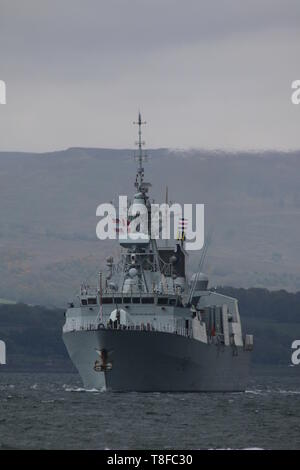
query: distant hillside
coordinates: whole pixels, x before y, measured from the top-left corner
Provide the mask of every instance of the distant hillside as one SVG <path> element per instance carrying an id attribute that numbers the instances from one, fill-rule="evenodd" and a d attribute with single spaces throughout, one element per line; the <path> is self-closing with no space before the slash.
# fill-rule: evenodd
<path id="1" fill-rule="evenodd" d="M 7 365 L 1 366 L 1 370 L 10 371 L 74 371 L 73 367 L 66 352 L 62 339 L 62 326 L 64 322 L 64 318 L 63 311 L 58 309 L 49 309 L 37 306 L 33 307 L 23 304 L 18 304 L 14 305 L 0 305 L 0 339 L 6 342 L 7 361 Z"/>
<path id="2" fill-rule="evenodd" d="M 48 309 L 38 306 L 32 307 L 22 304 L 15 305 L 0 305 L 0 338 L 6 342 L 7 348 L 7 366 L 3 366 L 3 370 L 10 371 L 26 370 L 49 371 L 75 371 L 69 359 L 62 340 L 62 326 L 64 322 L 63 310 L 57 309 Z M 250 333 L 254 334 L 255 347 L 252 358 L 253 366 L 290 366 L 291 354 L 291 344 L 293 340 L 300 339 L 300 292 L 295 294 L 282 291 L 269 292 L 265 289 L 239 289 L 228 287 L 226 288 L 217 288 L 219 292 L 238 298 L 243 328 L 243 333 Z"/>
<path id="3" fill-rule="evenodd" d="M 0 297 L 36 304 L 62 306 L 76 293 L 80 282 L 87 280 L 91 282 L 110 251 L 116 256 L 120 248 L 114 242 L 101 242 L 96 239 L 96 207 L 102 202 L 117 201 L 118 194 L 132 194 L 134 189 L 135 165 L 131 150 L 89 149 L 76 148 L 52 153 L 36 154 L 0 152 Z M 210 274 L 211 285 L 234 285 L 242 287 L 254 286 L 295 291 L 300 290 L 300 194 L 299 190 L 300 152 L 286 153 L 275 152 L 255 153 L 240 153 L 193 151 L 172 151 L 165 149 L 149 150 L 149 162 L 145 164 L 145 178 L 153 183 L 151 191 L 157 202 L 164 201 L 167 184 L 171 201 L 204 203 L 206 228 L 214 233 L 204 269 Z M 197 255 L 190 256 L 190 271 L 197 268 Z"/>
<path id="4" fill-rule="evenodd" d="M 0 298 L 0 304 L 15 304 L 16 302 L 11 300 L 5 299 Z"/>

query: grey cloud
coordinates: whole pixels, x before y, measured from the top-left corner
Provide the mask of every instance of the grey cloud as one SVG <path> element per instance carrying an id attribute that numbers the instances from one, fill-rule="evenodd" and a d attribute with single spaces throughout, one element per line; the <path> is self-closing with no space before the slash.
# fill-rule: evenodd
<path id="1" fill-rule="evenodd" d="M 76 145 L 99 146 L 129 146 L 132 140 L 132 130 L 123 123 L 130 122 L 139 105 L 145 110 L 152 125 L 151 145 L 226 147 L 299 147 L 299 110 L 290 106 L 290 82 L 298 77 L 298 59 L 300 52 L 300 4 L 298 0 L 177 0 L 72 0 L 32 1 L 0 0 L 0 79 L 6 80 L 8 91 L 8 106 L 0 108 L 1 148 L 42 150 Z"/>
<path id="2" fill-rule="evenodd" d="M 25 54 L 22 60 L 33 60 L 38 59 L 47 62 L 49 53 L 52 58 L 65 58 L 66 53 L 70 54 L 70 62 L 77 52 L 91 55 L 115 52 L 135 55 L 148 52 L 153 49 L 170 46 L 177 47 L 181 45 L 221 39 L 234 34 L 240 35 L 244 33 L 262 31 L 270 29 L 299 29 L 300 5 L 297 0 L 253 0 L 249 1 L 227 0 L 212 0 L 208 1 L 192 0 L 183 1 L 179 0 L 87 0 L 83 2 L 79 0 L 48 0 L 41 2 L 37 0 L 27 0 L 21 3 L 15 0 L 2 0 L 1 25 L 0 35 L 3 48 L 2 53 L 5 58 L 5 51 Z"/>

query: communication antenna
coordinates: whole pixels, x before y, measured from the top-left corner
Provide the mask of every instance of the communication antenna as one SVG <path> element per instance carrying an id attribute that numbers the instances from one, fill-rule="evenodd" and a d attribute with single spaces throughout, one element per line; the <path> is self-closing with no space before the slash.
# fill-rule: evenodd
<path id="1" fill-rule="evenodd" d="M 99 312 L 97 318 L 97 322 L 99 322 L 103 323 L 103 295 L 102 278 L 102 272 L 99 272 Z"/>
<path id="2" fill-rule="evenodd" d="M 196 275 L 191 286 L 188 298 L 188 305 L 191 305 L 192 299 L 194 295 L 195 289 L 197 285 L 202 268 L 206 257 L 209 245 L 211 242 L 212 237 L 212 233 L 211 232 L 204 244 L 201 254 Z"/>
<path id="3" fill-rule="evenodd" d="M 168 186 L 166 186 L 165 203 L 166 207 L 165 205 L 165 224 L 167 220 L 168 208 L 169 201 L 168 190 Z M 166 238 L 165 243 L 166 248 L 168 245 L 168 241 Z"/>

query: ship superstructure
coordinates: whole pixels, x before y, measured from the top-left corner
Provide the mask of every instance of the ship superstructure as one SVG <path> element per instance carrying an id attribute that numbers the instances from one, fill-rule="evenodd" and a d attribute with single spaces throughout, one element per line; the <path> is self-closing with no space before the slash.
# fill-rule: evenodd
<path id="1" fill-rule="evenodd" d="M 245 391 L 250 353 L 253 347 L 253 335 L 243 335 L 237 300 L 208 289 L 208 277 L 199 270 L 189 280 L 186 270 L 187 253 L 185 249 L 184 224 L 181 224 L 178 240 L 171 246 L 170 242 L 160 243 L 150 235 L 139 239 L 125 238 L 119 240 L 124 252 L 119 260 L 115 261 L 111 255 L 107 259 L 106 273 L 100 272 L 95 286 L 82 285 L 76 302 L 71 304 L 65 314 L 66 319 L 63 329 L 63 338 L 70 356 L 87 388 L 103 388 L 120 391 Z M 133 203 L 144 207 L 148 215 L 148 225 L 151 218 L 151 206 L 148 193 L 151 185 L 144 181 L 144 154 L 141 128 L 143 121 L 139 112 L 138 121 L 138 162 Z M 128 221 L 136 217 L 128 211 Z M 202 251 L 202 261 L 206 250 L 206 244 Z"/>

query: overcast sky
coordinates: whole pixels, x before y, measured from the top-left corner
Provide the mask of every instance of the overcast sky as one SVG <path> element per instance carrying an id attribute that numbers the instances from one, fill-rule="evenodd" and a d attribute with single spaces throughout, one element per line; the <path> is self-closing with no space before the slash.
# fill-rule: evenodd
<path id="1" fill-rule="evenodd" d="M 0 150 L 46 151 L 76 146 L 99 147 L 133 147 L 136 129 L 131 126 L 139 107 L 148 123 L 144 136 L 148 147 L 251 149 L 300 149 L 300 107 L 291 103 L 291 82 L 300 78 L 300 0 L 63 0 L 0 0 L 0 78 L 7 83 L 7 105 L 0 105 Z"/>

